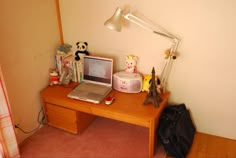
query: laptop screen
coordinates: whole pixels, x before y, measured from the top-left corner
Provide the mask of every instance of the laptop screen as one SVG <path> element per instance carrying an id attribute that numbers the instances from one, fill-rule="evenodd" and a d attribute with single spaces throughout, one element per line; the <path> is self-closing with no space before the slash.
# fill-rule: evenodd
<path id="1" fill-rule="evenodd" d="M 93 82 L 98 84 L 109 85 L 107 86 L 112 86 L 113 65 L 113 60 L 108 58 L 104 58 L 92 56 L 84 56 L 84 76 L 84 81 Z"/>

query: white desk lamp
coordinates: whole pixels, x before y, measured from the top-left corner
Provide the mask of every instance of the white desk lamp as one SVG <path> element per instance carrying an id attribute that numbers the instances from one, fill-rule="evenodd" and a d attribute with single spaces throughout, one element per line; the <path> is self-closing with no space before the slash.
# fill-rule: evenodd
<path id="1" fill-rule="evenodd" d="M 149 23 L 136 16 L 131 13 L 124 13 L 124 11 L 120 8 L 118 7 L 115 12 L 114 15 L 105 22 L 104 25 L 110 29 L 113 30 L 120 32 L 122 28 L 122 24 L 121 19 L 124 18 L 136 24 L 145 29 L 161 36 L 163 36 L 171 40 L 172 40 L 173 43 L 170 48 L 167 56 L 167 60 L 161 75 L 160 77 L 161 85 L 164 92 L 166 89 L 166 84 L 170 71 L 172 64 L 174 59 L 176 59 L 176 53 L 178 45 L 180 41 L 180 39 L 165 30 L 159 26 L 154 26 L 153 24 L 149 24 Z M 156 30 L 161 30 L 161 32 L 159 31 Z M 159 29 L 156 28 L 159 27 Z"/>

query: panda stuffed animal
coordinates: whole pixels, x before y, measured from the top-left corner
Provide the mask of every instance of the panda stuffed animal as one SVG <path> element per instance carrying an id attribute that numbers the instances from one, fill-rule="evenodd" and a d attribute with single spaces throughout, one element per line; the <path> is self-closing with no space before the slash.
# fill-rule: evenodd
<path id="1" fill-rule="evenodd" d="M 80 54 L 83 55 L 81 54 L 85 55 L 89 55 L 89 54 L 88 50 L 87 52 L 88 44 L 87 42 L 77 42 L 76 45 L 78 50 L 75 52 L 75 60 L 78 61 L 81 59 L 80 55 L 78 54 Z"/>

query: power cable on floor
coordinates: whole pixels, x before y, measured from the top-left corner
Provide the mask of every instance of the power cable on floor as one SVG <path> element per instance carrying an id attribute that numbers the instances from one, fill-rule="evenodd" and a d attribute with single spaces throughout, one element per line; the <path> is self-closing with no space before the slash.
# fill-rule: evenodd
<path id="1" fill-rule="evenodd" d="M 45 124 L 45 117 L 43 111 L 43 107 L 41 107 L 40 111 L 39 111 L 37 119 L 38 125 L 36 128 L 30 131 L 26 131 L 22 129 L 19 125 L 15 125 L 15 128 L 17 128 L 22 132 L 26 134 L 29 134 L 36 131 L 40 128 L 40 126 Z M 40 116 L 41 112 L 43 116 L 42 117 L 40 121 Z"/>

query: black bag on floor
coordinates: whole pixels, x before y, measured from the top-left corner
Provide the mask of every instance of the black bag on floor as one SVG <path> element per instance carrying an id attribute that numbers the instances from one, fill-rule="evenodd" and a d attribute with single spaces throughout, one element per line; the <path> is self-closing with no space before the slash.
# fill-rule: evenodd
<path id="1" fill-rule="evenodd" d="M 159 125 L 157 131 L 157 135 L 163 146 L 168 155 L 172 156 L 175 158 L 185 158 L 192 144 L 194 136 L 196 129 L 191 119 L 189 111 L 186 108 L 185 104 L 179 104 L 181 105 L 176 105 L 168 106 L 164 109 L 160 117 L 159 121 Z"/>

